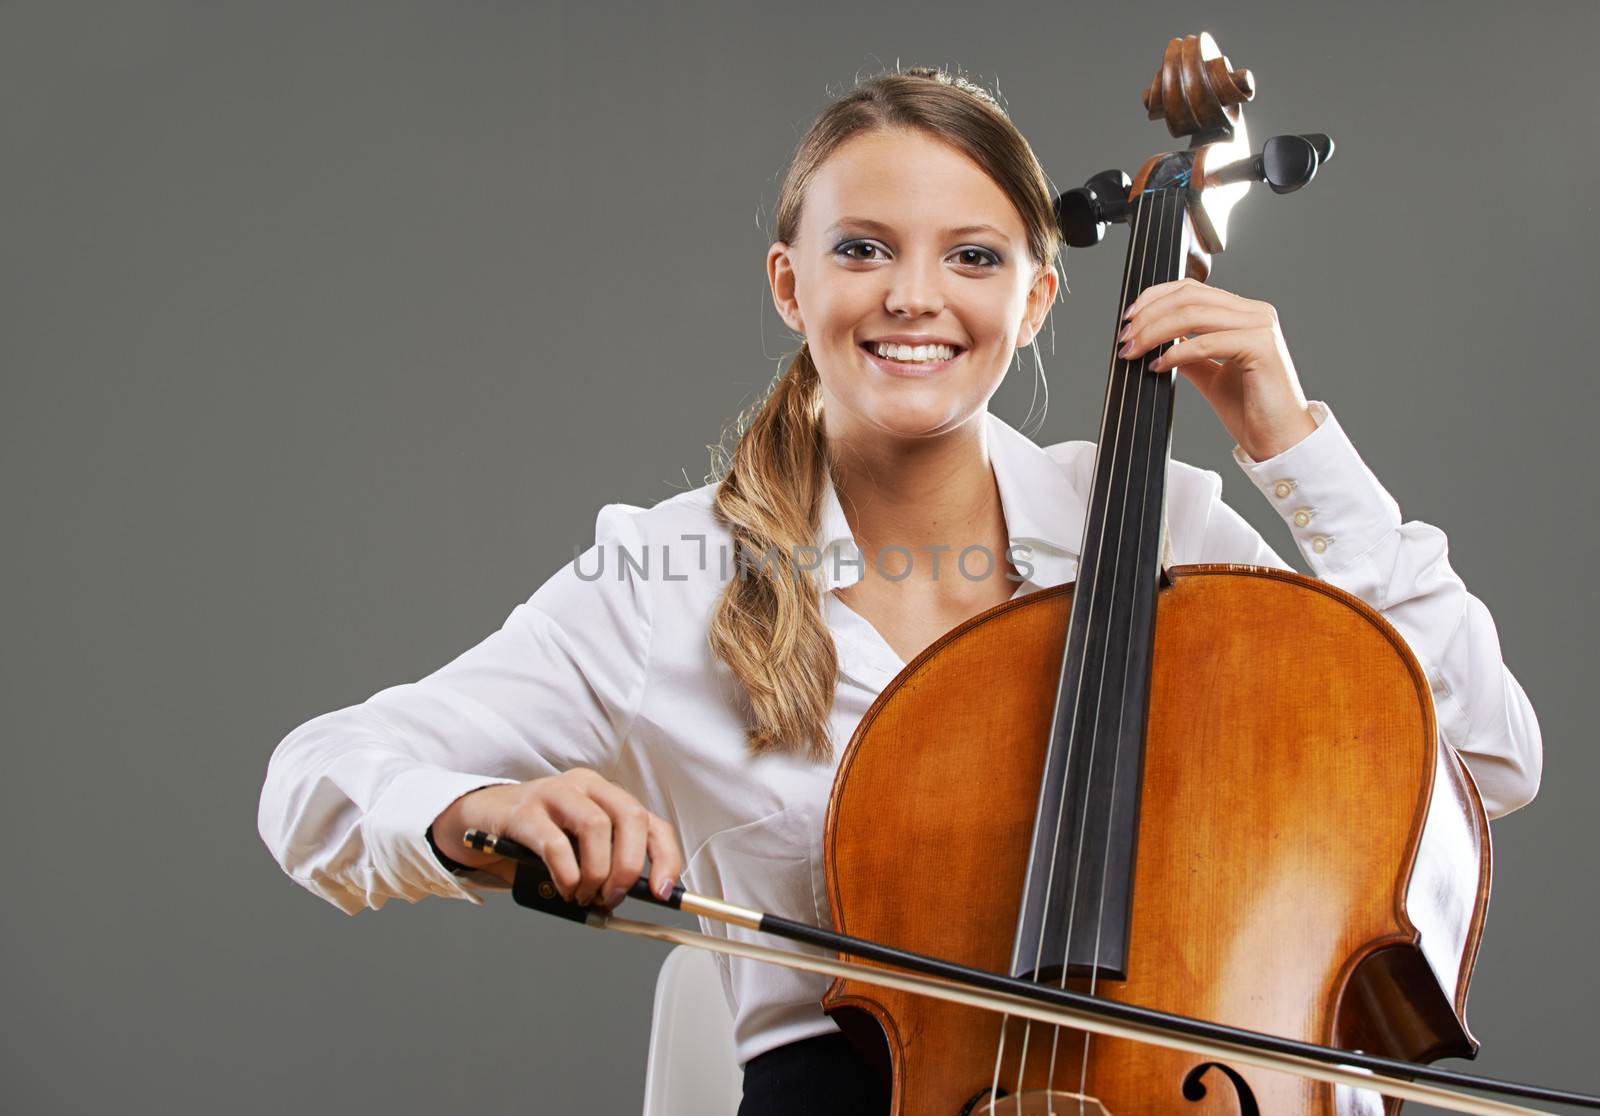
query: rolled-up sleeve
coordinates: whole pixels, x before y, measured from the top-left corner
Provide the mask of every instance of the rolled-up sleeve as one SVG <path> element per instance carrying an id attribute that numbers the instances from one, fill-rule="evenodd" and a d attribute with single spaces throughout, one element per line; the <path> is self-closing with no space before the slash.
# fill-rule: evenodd
<path id="1" fill-rule="evenodd" d="M 1542 775 L 1542 741 L 1532 704 L 1503 661 L 1496 627 L 1487 607 L 1469 591 L 1449 563 L 1447 538 L 1441 529 L 1420 521 L 1403 521 L 1398 504 L 1368 468 L 1325 403 L 1309 404 L 1318 427 L 1298 444 L 1260 463 L 1235 446 L 1233 455 L 1240 468 L 1282 518 L 1313 574 L 1373 605 L 1400 632 L 1427 675 L 1441 737 L 1459 753 L 1474 777 L 1490 817 L 1502 816 L 1533 800 Z M 1204 526 L 1199 561 L 1286 566 L 1245 520 L 1220 500 L 1220 478 Z"/>
<path id="2" fill-rule="evenodd" d="M 442 866 L 425 839 L 428 826 L 455 798 L 486 785 L 524 781 L 581 766 L 611 771 L 642 698 L 648 673 L 651 630 L 649 587 L 634 560 L 643 554 L 637 508 L 616 503 L 600 509 L 594 543 L 514 608 L 498 631 L 419 681 L 388 687 L 359 704 L 319 715 L 291 731 L 270 755 L 258 810 L 258 831 L 274 858 L 292 879 L 347 913 L 379 908 L 392 897 L 414 902 L 434 894 L 481 903 L 478 887 L 503 888 L 497 877 L 479 872 L 457 877 Z"/>

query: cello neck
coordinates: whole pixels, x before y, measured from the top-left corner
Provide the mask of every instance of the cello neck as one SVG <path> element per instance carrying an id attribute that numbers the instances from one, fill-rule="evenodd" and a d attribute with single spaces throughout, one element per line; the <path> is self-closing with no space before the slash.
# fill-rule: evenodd
<path id="1" fill-rule="evenodd" d="M 1117 357 L 1115 340 L 1106 396 L 1099 432 L 1088 511 L 1080 553 L 1078 581 L 1081 586 L 1102 566 L 1154 578 L 1158 571 L 1175 384 L 1174 373 L 1150 373 L 1149 362 L 1169 347 L 1162 344 L 1134 361 Z M 1120 313 L 1150 287 L 1182 278 L 1189 255 L 1189 228 L 1183 188 L 1176 187 L 1142 192 L 1134 204 L 1116 331 L 1122 325 Z M 1138 556 L 1153 548 L 1157 558 L 1139 563 Z"/>
<path id="2" fill-rule="evenodd" d="M 1150 373 L 1148 363 L 1164 346 L 1134 360 L 1112 358 L 1066 648 L 1046 758 L 1012 962 L 1012 976 L 1055 979 L 1061 971 L 1116 979 L 1124 976 L 1156 603 L 1163 544 L 1165 488 L 1175 384 L 1172 372 Z M 1171 186 L 1145 189 L 1135 200 L 1118 317 L 1147 287 L 1180 278 L 1187 263 L 1189 232 L 1185 200 L 1186 168 L 1179 157 Z"/>

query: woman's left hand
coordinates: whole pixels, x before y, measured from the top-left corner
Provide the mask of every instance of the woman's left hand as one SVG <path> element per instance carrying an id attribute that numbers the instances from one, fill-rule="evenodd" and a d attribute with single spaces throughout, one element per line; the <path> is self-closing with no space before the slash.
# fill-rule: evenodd
<path id="1" fill-rule="evenodd" d="M 1316 429 L 1271 303 L 1250 300 L 1187 278 L 1148 287 L 1125 311 L 1119 356 L 1134 359 L 1165 341 L 1178 339 L 1172 347 L 1147 365 L 1153 372 L 1175 368 L 1196 387 L 1246 454 L 1259 462 L 1288 449 Z"/>

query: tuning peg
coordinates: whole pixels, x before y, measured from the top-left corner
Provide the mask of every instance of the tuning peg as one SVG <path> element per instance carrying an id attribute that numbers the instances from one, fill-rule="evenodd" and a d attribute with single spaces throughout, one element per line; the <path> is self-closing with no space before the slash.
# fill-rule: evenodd
<path id="1" fill-rule="evenodd" d="M 1126 221 L 1129 210 L 1127 198 L 1132 185 L 1129 177 L 1121 170 L 1106 170 L 1092 177 L 1081 187 L 1067 191 L 1056 198 L 1054 205 L 1058 225 L 1068 245 L 1075 247 L 1089 247 L 1101 242 L 1109 223 Z"/>
<path id="2" fill-rule="evenodd" d="M 1326 134 L 1314 133 L 1301 135 L 1279 135 L 1267 140 L 1260 154 L 1223 168 L 1215 178 L 1217 184 L 1245 181 L 1265 181 L 1276 194 L 1293 192 L 1309 183 L 1321 165 L 1332 158 L 1335 148 L 1333 140 Z"/>
<path id="3" fill-rule="evenodd" d="M 1332 157 L 1334 146 L 1330 136 L 1318 134 L 1274 136 L 1265 143 L 1260 159 L 1264 173 L 1263 178 L 1275 193 L 1283 194 L 1299 189 L 1311 181 L 1320 165 Z"/>

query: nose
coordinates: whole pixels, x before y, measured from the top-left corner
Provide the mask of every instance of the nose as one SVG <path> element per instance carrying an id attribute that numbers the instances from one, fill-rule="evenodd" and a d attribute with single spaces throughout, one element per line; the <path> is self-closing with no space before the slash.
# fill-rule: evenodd
<path id="1" fill-rule="evenodd" d="M 885 310 L 898 316 L 913 317 L 941 312 L 943 307 L 942 278 L 937 261 L 928 262 L 909 258 L 898 266 L 886 270 L 889 284 L 885 299 Z"/>

